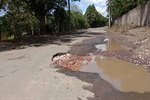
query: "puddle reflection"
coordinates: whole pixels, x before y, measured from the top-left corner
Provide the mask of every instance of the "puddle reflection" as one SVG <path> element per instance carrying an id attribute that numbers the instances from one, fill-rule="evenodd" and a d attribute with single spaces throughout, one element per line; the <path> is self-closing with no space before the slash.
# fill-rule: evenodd
<path id="1" fill-rule="evenodd" d="M 110 40 L 106 38 L 104 41 L 108 43 L 104 44 L 97 44 L 93 46 L 98 50 L 104 51 L 109 50 L 127 50 L 127 48 L 121 45 L 117 44 L 117 42 L 113 39 Z"/>

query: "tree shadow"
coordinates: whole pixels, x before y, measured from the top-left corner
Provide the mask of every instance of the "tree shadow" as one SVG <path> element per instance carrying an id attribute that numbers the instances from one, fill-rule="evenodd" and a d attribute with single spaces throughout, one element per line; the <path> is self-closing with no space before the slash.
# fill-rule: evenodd
<path id="1" fill-rule="evenodd" d="M 82 81 L 93 85 L 89 85 L 83 86 L 84 91 L 85 90 L 87 90 L 93 93 L 94 93 L 94 97 L 87 97 L 88 100 L 149 100 L 150 96 L 150 92 L 143 93 L 131 92 L 122 92 L 118 90 L 117 90 L 109 83 L 103 79 L 102 79 L 98 73 L 93 73 L 77 71 L 72 71 L 58 66 L 55 68 L 60 69 L 56 71 L 63 74 L 64 74 L 68 76 L 75 77 Z M 83 100 L 79 97 L 77 97 L 78 100 Z"/>
<path id="2" fill-rule="evenodd" d="M 85 32 L 78 32 L 80 33 L 75 33 L 78 35 L 74 35 L 70 33 L 71 34 L 67 34 L 53 35 L 46 35 L 31 37 L 27 37 L 11 40 L 1 41 L 0 44 L 0 52 L 5 51 L 16 49 L 24 49 L 28 47 L 38 47 L 47 45 L 51 44 L 60 45 L 64 43 L 68 43 L 72 41 L 74 38 L 79 37 L 81 36 L 78 36 L 82 34 Z"/>
<path id="3" fill-rule="evenodd" d="M 70 32 L 62 33 L 54 35 L 46 35 L 31 37 L 26 37 L 17 39 L 4 41 L 0 42 L 0 52 L 9 50 L 18 49 L 24 49 L 28 47 L 38 47 L 48 45 L 50 44 L 61 45 L 64 43 L 69 43 L 76 38 L 81 37 L 91 37 L 87 34 L 91 34 L 92 36 L 92 32 L 82 31 L 80 32 Z M 94 32 L 93 35 L 95 34 Z"/>

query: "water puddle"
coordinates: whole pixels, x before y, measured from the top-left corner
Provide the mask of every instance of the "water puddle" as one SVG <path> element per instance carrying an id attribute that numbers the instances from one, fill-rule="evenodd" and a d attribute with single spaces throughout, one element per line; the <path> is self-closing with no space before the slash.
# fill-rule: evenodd
<path id="1" fill-rule="evenodd" d="M 97 50 L 106 51 L 107 49 L 107 48 L 106 44 L 99 44 L 95 45 L 95 47 Z"/>
<path id="2" fill-rule="evenodd" d="M 115 40 L 116 39 L 112 39 L 106 44 L 107 46 L 107 50 L 127 50 L 127 48 L 123 46 L 118 44 Z"/>
<path id="3" fill-rule="evenodd" d="M 100 77 L 107 81 L 108 82 L 115 88 L 118 90 L 125 92 L 137 92 L 139 93 L 150 92 L 150 74 L 144 67 L 140 66 L 138 66 L 129 62 L 115 58 L 106 58 L 102 56 L 94 56 L 92 53 L 91 55 L 86 57 L 82 56 L 76 56 L 71 54 L 67 54 L 63 56 L 58 56 L 58 62 L 56 59 L 56 64 L 63 67 L 70 69 L 75 71 L 78 70 L 85 72 L 95 73 L 99 73 Z M 107 42 L 106 44 L 96 44 L 99 42 L 93 42 L 95 43 L 94 47 L 98 49 L 96 50 L 107 51 L 105 50 L 111 51 L 120 50 L 122 54 L 123 53 L 125 53 L 122 51 L 128 50 L 127 48 L 120 45 L 113 39 L 109 40 L 108 39 L 104 39 L 104 43 Z M 83 65 L 82 61 L 83 62 L 86 61 Z M 99 40 L 98 38 L 97 40 Z M 106 40 L 108 41 L 105 41 Z M 92 44 L 93 46 L 93 43 Z"/>
<path id="4" fill-rule="evenodd" d="M 118 90 L 126 92 L 140 92 L 138 93 L 150 92 L 150 73 L 148 73 L 146 69 L 141 66 L 137 66 L 134 64 L 121 60 L 114 58 L 104 58 L 96 57 L 94 60 L 87 65 L 83 67 L 82 67 L 81 71 L 96 73 L 99 73 L 100 77 L 107 81 L 108 82 Z"/>
<path id="5" fill-rule="evenodd" d="M 118 44 L 115 40 L 116 39 L 112 39 L 110 40 L 106 38 L 106 39 L 103 40 L 108 43 L 104 44 L 98 44 L 94 45 L 97 50 L 105 51 L 108 50 L 127 50 L 127 48 L 123 46 Z"/>

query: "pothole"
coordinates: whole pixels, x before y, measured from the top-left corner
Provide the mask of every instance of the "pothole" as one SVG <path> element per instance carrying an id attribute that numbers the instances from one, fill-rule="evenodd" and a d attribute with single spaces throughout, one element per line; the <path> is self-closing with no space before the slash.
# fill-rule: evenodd
<path id="1" fill-rule="evenodd" d="M 105 57 L 99 54 L 95 55 L 93 55 L 92 53 L 87 56 L 81 56 L 70 54 L 59 55 L 54 59 L 54 63 L 62 67 L 63 67 L 67 68 L 71 70 L 78 71 L 93 73 L 99 73 L 100 77 L 104 79 L 104 80 L 108 82 L 115 88 L 120 91 L 127 92 L 137 92 L 139 93 L 150 92 L 150 88 L 148 88 L 150 83 L 150 78 L 149 80 L 150 74 L 150 73 L 147 72 L 147 69 L 146 69 L 141 66 L 137 66 L 137 65 L 130 62 L 124 61 L 126 60 L 121 60 L 111 56 L 112 57 Z M 122 51 L 127 51 L 127 48 L 124 47 L 118 44 L 117 44 L 115 40 L 108 40 L 108 38 L 106 42 L 104 38 L 104 42 L 103 44 L 99 44 L 95 43 L 94 46 L 98 51 L 106 51 L 107 54 L 107 51 L 116 51 L 118 50 L 122 52 L 119 54 L 124 53 L 122 54 L 126 53 Z M 112 52 L 112 54 L 110 53 L 112 56 L 113 54 Z M 120 56 L 119 56 L 120 58 L 122 57 Z"/>

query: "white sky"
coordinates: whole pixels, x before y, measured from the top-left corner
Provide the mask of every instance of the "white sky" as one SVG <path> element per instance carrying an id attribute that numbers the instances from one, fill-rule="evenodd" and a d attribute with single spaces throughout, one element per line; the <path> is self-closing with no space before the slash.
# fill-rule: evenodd
<path id="1" fill-rule="evenodd" d="M 108 0 L 81 0 L 79 3 L 78 1 L 74 3 L 77 4 L 84 14 L 85 12 L 87 7 L 90 5 L 94 4 L 98 12 L 102 14 L 102 15 L 106 17 L 107 15 L 106 8 L 107 10 L 106 1 Z"/>

